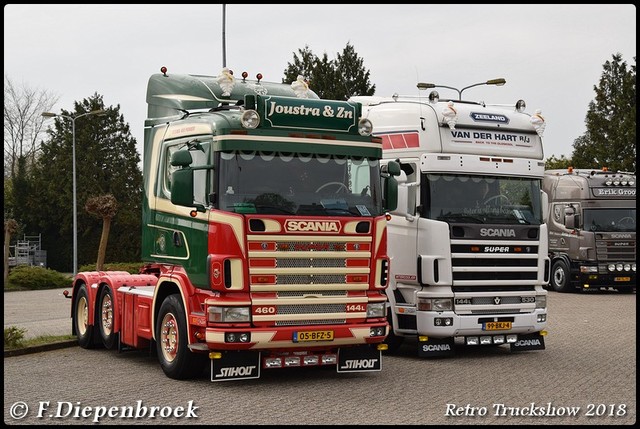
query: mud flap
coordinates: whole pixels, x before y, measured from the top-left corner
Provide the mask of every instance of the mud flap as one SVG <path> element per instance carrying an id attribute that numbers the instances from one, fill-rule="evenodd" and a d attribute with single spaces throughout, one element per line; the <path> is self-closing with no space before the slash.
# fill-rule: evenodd
<path id="1" fill-rule="evenodd" d="M 382 353 L 374 346 L 365 345 L 360 346 L 340 348 L 338 352 L 338 363 L 336 369 L 338 373 L 355 372 L 364 372 L 381 371 L 382 367 Z"/>
<path id="2" fill-rule="evenodd" d="M 260 371 L 261 353 L 250 351 L 233 351 L 231 352 L 222 352 L 222 357 L 218 359 L 211 359 L 211 382 L 235 380 L 255 379 L 260 377 Z"/>
<path id="3" fill-rule="evenodd" d="M 429 338 L 428 341 L 420 341 L 418 344 L 418 356 L 421 357 L 452 356 L 454 353 L 454 340 L 453 336 L 448 338 Z"/>
<path id="4" fill-rule="evenodd" d="M 519 335 L 518 339 L 515 343 L 511 343 L 510 346 L 512 352 L 517 351 L 540 350 L 544 350 L 545 348 L 544 336 L 543 336 L 538 333 L 523 335 Z"/>

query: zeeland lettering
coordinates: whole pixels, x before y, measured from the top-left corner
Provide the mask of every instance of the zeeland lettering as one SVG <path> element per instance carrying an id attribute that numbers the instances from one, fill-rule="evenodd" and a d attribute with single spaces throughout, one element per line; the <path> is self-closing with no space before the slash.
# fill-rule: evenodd
<path id="1" fill-rule="evenodd" d="M 492 122 L 508 124 L 510 119 L 503 115 L 495 114 L 491 114 L 471 112 L 470 117 L 475 121 L 488 122 Z"/>

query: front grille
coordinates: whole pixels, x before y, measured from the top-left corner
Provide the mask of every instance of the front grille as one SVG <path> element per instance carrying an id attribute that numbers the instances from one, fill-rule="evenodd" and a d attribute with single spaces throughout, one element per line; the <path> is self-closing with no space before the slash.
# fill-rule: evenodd
<path id="1" fill-rule="evenodd" d="M 307 290 L 302 291 L 280 291 L 276 293 L 279 298 L 296 298 L 311 295 L 322 297 L 331 296 L 347 296 L 347 292 L 343 290 L 327 290 L 323 291 Z"/>
<path id="2" fill-rule="evenodd" d="M 302 285 L 325 284 L 344 284 L 345 280 L 345 275 L 324 275 L 320 274 L 312 275 L 295 274 L 291 275 L 284 274 L 276 275 L 276 285 L 293 285 L 298 284 Z"/>
<path id="3" fill-rule="evenodd" d="M 347 320 L 343 319 L 331 319 L 317 320 L 307 320 L 285 321 L 277 321 L 274 326 L 288 326 L 307 325 L 311 325 L 315 324 L 318 325 L 341 324 L 345 324 Z"/>
<path id="4" fill-rule="evenodd" d="M 276 268 L 312 268 L 341 267 L 345 267 L 345 259 L 334 259 L 312 258 L 303 258 L 299 259 L 289 258 L 277 258 L 276 261 Z"/>
<path id="5" fill-rule="evenodd" d="M 373 253 L 371 236 L 309 236 L 307 241 L 297 236 L 263 234 L 248 237 L 249 281 L 253 295 L 253 306 L 261 311 L 252 314 L 254 324 L 262 326 L 285 326 L 360 323 L 365 319 L 369 296 L 365 291 L 372 276 L 371 258 Z M 325 287 L 330 290 L 319 290 Z"/>
<path id="6" fill-rule="evenodd" d="M 538 277 L 538 258 L 539 242 L 534 240 L 523 241 L 519 240 L 486 240 L 464 239 L 460 240 L 452 239 L 451 244 L 453 285 L 458 286 L 487 284 L 494 281 L 499 285 L 510 286 L 517 285 L 535 285 Z"/>
<path id="7" fill-rule="evenodd" d="M 603 262 L 608 261 L 614 262 L 623 261 L 636 261 L 636 240 L 600 239 L 596 241 L 596 253 L 598 260 Z"/>
<path id="8" fill-rule="evenodd" d="M 473 296 L 471 305 L 490 305 L 494 304 L 494 297 L 484 296 L 474 297 Z M 519 304 L 522 302 L 522 298 L 519 296 L 506 296 L 501 298 L 501 304 L 507 305 L 514 304 Z"/>

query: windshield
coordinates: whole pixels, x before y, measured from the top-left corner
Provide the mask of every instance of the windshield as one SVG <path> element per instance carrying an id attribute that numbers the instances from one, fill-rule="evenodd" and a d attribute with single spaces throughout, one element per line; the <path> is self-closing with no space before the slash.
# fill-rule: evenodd
<path id="1" fill-rule="evenodd" d="M 584 227 L 586 230 L 603 232 L 636 232 L 636 208 L 630 208 L 626 209 L 618 208 L 613 209 L 584 209 Z"/>
<path id="2" fill-rule="evenodd" d="M 540 179 L 491 176 L 476 176 L 460 174 L 425 174 L 426 186 L 421 187 L 425 193 L 422 197 L 424 202 L 422 215 L 428 218 L 453 223 L 529 224 L 538 225 L 542 223 L 542 215 L 540 191 Z"/>
<path id="3" fill-rule="evenodd" d="M 271 152 L 255 152 L 235 151 L 233 152 L 221 152 L 219 156 L 219 207 L 224 210 L 242 213 L 288 214 L 328 216 L 377 216 L 383 214 L 380 178 L 380 165 L 377 159 L 356 158 Z"/>

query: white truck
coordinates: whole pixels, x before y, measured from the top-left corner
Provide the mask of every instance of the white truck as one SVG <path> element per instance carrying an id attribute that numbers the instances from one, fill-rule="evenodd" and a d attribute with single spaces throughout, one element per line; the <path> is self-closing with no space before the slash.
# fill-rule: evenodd
<path id="1" fill-rule="evenodd" d="M 547 319 L 547 294 L 545 287 L 549 280 L 548 234 L 545 222 L 548 200 L 541 187 L 544 170 L 542 135 L 546 123 L 538 110 L 534 115 L 524 113 L 525 103 L 521 100 L 508 107 L 468 101 L 458 100 L 441 100 L 436 90 L 427 97 L 398 97 L 356 96 L 351 99 L 363 104 L 363 116 L 375 122 L 374 134 L 383 139 L 383 163 L 394 160 L 400 163 L 402 173 L 398 177 L 398 206 L 388 223 L 388 252 L 390 259 L 390 284 L 386 291 L 388 302 L 388 319 L 392 328 L 386 340 L 390 351 L 397 349 L 406 337 L 417 340 L 419 357 L 453 355 L 457 345 L 510 345 L 511 351 L 544 349 Z M 434 88 L 435 84 L 417 84 L 419 89 Z M 504 79 L 489 82 L 504 83 Z"/>
<path id="2" fill-rule="evenodd" d="M 636 288 L 636 175 L 631 172 L 610 171 L 606 168 L 586 169 L 569 168 L 565 170 L 546 170 L 542 186 L 549 197 L 549 247 L 552 264 L 550 288 L 558 292 L 585 291 L 612 288 L 624 293 L 632 293 Z"/>

